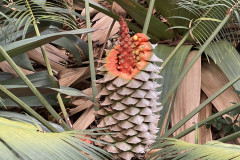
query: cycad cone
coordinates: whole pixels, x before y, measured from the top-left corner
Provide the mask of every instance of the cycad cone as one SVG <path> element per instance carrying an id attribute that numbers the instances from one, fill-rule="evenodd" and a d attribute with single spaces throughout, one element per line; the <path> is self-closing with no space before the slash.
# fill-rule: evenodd
<path id="1" fill-rule="evenodd" d="M 157 74 L 160 68 L 153 63 L 156 62 L 162 62 L 151 50 L 151 46 L 146 35 L 142 33 L 138 33 L 132 37 L 129 36 L 129 30 L 125 21 L 120 17 L 120 24 L 119 39 L 120 45 L 118 45 L 108 53 L 107 57 L 102 61 L 103 65 L 98 69 L 105 77 L 97 81 L 102 87 L 100 94 L 101 98 L 101 108 L 98 112 L 98 116 L 100 119 L 98 126 L 99 128 L 106 127 L 110 128 L 105 132 L 118 132 L 114 135 L 105 135 L 98 138 L 102 140 L 116 145 L 100 145 L 109 152 L 115 155 L 116 158 L 122 158 L 128 160 L 134 157 L 138 157 L 146 152 L 151 144 L 154 142 L 158 128 L 154 125 L 157 123 L 159 116 L 154 113 L 160 111 L 162 107 L 156 107 L 161 105 L 157 101 L 159 93 L 154 90 L 161 86 L 154 81 L 154 80 L 162 77 Z"/>

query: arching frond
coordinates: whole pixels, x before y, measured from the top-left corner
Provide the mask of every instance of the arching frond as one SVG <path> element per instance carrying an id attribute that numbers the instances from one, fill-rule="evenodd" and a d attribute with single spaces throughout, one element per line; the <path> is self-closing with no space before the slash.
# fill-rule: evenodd
<path id="1" fill-rule="evenodd" d="M 17 0 L 16 2 L 8 4 L 5 1 L 5 7 L 11 9 L 8 13 L 8 19 L 5 19 L 2 24 L 4 28 L 2 30 L 7 37 L 9 41 L 13 41 L 17 38 L 15 33 L 18 33 L 21 29 L 22 33 L 22 37 L 25 38 L 26 34 L 31 26 L 33 29 L 33 24 L 36 23 L 36 24 L 40 24 L 44 22 L 57 22 L 65 25 L 73 29 L 77 29 L 78 27 L 72 12 L 69 10 L 68 6 L 64 0 L 61 0 L 56 3 L 47 2 L 46 0 Z M 75 11 L 74 14 L 76 14 Z"/>
<path id="2" fill-rule="evenodd" d="M 73 131 L 57 133 L 47 133 L 43 132 L 31 124 L 25 122 L 13 121 L 4 118 L 0 118 L 0 159 L 45 159 L 54 160 L 79 159 L 83 160 L 94 159 L 101 160 L 111 158 L 111 155 L 107 152 L 100 149 L 82 140 L 85 139 L 93 140 L 84 136 L 90 134 L 95 134 L 88 131 Z"/>
<path id="3" fill-rule="evenodd" d="M 154 151 L 157 151 L 148 158 L 151 160 L 156 160 L 173 159 L 190 160 L 194 160 L 198 159 L 199 160 L 204 159 L 221 160 L 219 159 L 225 160 L 236 159 L 236 160 L 240 158 L 240 154 L 239 149 L 240 151 L 240 146 L 236 145 L 227 144 L 217 141 L 210 141 L 203 145 L 200 145 L 187 143 L 181 140 L 173 139 L 166 139 L 164 142 L 157 144 L 152 148 L 154 149 L 159 149 Z"/>
<path id="4" fill-rule="evenodd" d="M 238 0 L 204 0 L 206 1 L 200 0 L 202 1 L 196 0 L 178 0 L 177 4 L 180 8 L 184 8 L 188 10 L 197 17 L 196 19 L 192 19 L 189 23 L 189 27 L 192 38 L 199 44 L 201 45 L 206 42 L 206 41 L 212 34 L 225 17 L 230 13 L 230 18 L 215 38 L 213 42 L 216 42 L 223 39 L 231 42 L 234 44 L 238 44 L 240 41 L 240 37 L 238 33 L 239 28 L 240 30 L 239 19 L 239 5 L 240 1 Z M 215 47 L 211 49 L 219 51 L 219 48 Z M 219 57 L 215 54 L 216 58 L 221 59 L 221 57 Z"/>
<path id="5" fill-rule="evenodd" d="M 190 0 L 179 0 L 177 3 L 179 6 L 188 10 L 194 14 L 197 18 L 197 19 L 192 20 L 192 21 L 189 25 L 191 28 L 192 36 L 199 44 L 203 44 L 212 33 L 217 27 L 220 22 L 224 19 L 229 12 L 231 12 L 231 17 L 229 21 L 226 25 L 215 39 L 216 40 L 223 39 L 234 40 L 239 41 L 240 40 L 238 36 L 234 35 L 232 31 L 235 30 L 235 31 L 239 29 L 239 25 L 234 22 L 238 22 L 239 18 L 238 14 L 239 10 L 238 5 L 239 7 L 239 1 L 237 0 L 210 0 L 204 1 L 194 0 L 188 1 Z"/>
<path id="6" fill-rule="evenodd" d="M 43 124 L 33 117 L 29 115 L 25 114 L 18 113 L 9 111 L 0 111 L 0 117 L 15 121 L 26 122 L 26 123 L 35 124 L 39 125 L 42 129 L 43 130 L 46 132 L 52 132 L 47 128 L 43 125 Z M 56 128 L 59 132 L 64 132 L 64 129 L 60 125 L 50 122 L 49 122 L 52 126 Z"/>

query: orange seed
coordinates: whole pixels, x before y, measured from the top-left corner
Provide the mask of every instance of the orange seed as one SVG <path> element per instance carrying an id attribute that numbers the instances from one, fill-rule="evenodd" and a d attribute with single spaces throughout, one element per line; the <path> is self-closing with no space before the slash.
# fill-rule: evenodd
<path id="1" fill-rule="evenodd" d="M 134 35 L 133 38 L 134 41 L 137 41 L 138 40 L 138 36 L 136 35 Z"/>

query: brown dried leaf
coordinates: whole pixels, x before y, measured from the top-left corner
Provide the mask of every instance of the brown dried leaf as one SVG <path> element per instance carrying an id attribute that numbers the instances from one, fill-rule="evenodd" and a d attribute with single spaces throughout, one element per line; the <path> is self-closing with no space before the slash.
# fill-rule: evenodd
<path id="1" fill-rule="evenodd" d="M 48 58 L 58 63 L 60 62 L 67 63 L 68 57 L 65 53 L 52 45 L 48 44 L 44 45 L 44 46 L 48 54 Z M 53 56 L 54 54 L 56 57 Z M 53 57 L 51 57 L 52 55 Z"/>
<path id="2" fill-rule="evenodd" d="M 127 14 L 125 10 L 119 5 L 115 2 L 113 2 L 112 7 L 112 12 L 117 15 L 124 17 L 126 17 Z"/>
<path id="3" fill-rule="evenodd" d="M 95 9 L 91 7 L 89 7 L 89 12 L 90 16 L 93 16 L 95 14 L 99 12 Z M 81 13 L 81 15 L 85 17 L 86 16 L 85 9 L 83 9 Z M 93 2 L 97 3 L 100 1 L 98 0 L 92 0 Z"/>
<path id="4" fill-rule="evenodd" d="M 201 58 L 199 58 L 187 74 L 178 87 L 175 100 L 174 107 L 171 117 L 171 121 L 172 125 L 173 126 L 179 122 L 181 120 L 188 114 L 198 106 L 199 106 L 200 102 L 201 82 Z M 198 119 L 198 115 L 196 115 L 187 122 L 173 134 L 174 136 L 178 134 L 188 128 L 192 126 L 194 121 L 196 123 Z M 190 143 L 195 143 L 195 132 L 191 132 L 191 133 L 182 138 L 185 142 L 186 141 Z M 192 60 L 192 58 L 196 55 L 197 51 L 193 51 L 191 52 L 190 52 L 188 57 L 185 63 L 184 67 L 186 67 L 188 63 Z"/>
<path id="5" fill-rule="evenodd" d="M 217 65 L 213 63 L 203 63 L 202 70 L 202 89 L 207 96 L 208 97 L 209 97 L 219 90 L 221 88 L 227 83 L 230 81 L 227 78 Z M 238 95 L 234 92 L 233 87 L 230 87 L 212 101 L 212 103 L 218 111 L 221 111 L 233 105 L 232 102 L 238 103 L 240 100 Z M 240 140 L 238 137 L 237 141 L 240 142 Z M 229 117 L 233 119 L 235 118 L 231 117 Z M 222 116 L 225 117 L 225 115 Z"/>
<path id="6" fill-rule="evenodd" d="M 0 62 L 0 67 L 2 70 L 2 71 L 6 72 L 11 73 L 16 77 L 18 77 L 18 75 L 13 68 L 9 65 L 7 61 L 2 61 L 4 62 Z M 23 70 L 23 72 L 25 75 L 34 73 L 35 72 L 24 69 L 20 67 L 19 67 L 22 72 Z"/>
<path id="7" fill-rule="evenodd" d="M 208 128 L 204 125 L 199 128 L 199 144 L 205 144 L 207 142 L 212 140 L 212 135 L 211 128 Z M 211 117 L 212 111 L 212 104 L 210 103 L 202 109 L 198 114 L 198 122 L 199 122 L 209 117 L 210 115 Z M 207 97 L 202 91 L 201 96 L 201 103 L 205 101 L 207 98 Z"/>
<path id="8" fill-rule="evenodd" d="M 107 15 L 101 12 L 99 12 L 99 13 L 95 15 L 92 19 L 92 22 L 94 22 L 106 16 Z"/>
<path id="9" fill-rule="evenodd" d="M 89 73 L 89 68 L 87 67 L 83 67 L 79 68 L 67 68 L 59 72 L 58 76 L 59 78 L 59 82 L 61 86 L 70 86 L 77 83 L 82 80 L 83 80 L 87 77 L 90 76 Z"/>
<path id="10" fill-rule="evenodd" d="M 107 16 L 105 16 L 103 17 L 96 22 L 92 27 L 93 28 L 98 29 L 98 30 L 92 33 L 92 38 L 94 39 L 92 39 L 95 43 L 96 45 L 100 45 L 104 43 L 108 32 L 111 25 L 113 21 L 113 19 Z M 119 23 L 117 22 L 116 21 L 111 31 L 109 38 L 110 38 L 118 32 L 119 28 Z"/>
<path id="11" fill-rule="evenodd" d="M 56 71 L 56 73 L 60 72 L 60 71 L 65 69 L 65 67 L 59 64 L 61 63 L 58 62 L 63 61 L 65 60 L 52 54 L 48 52 L 47 51 L 48 56 L 52 58 L 52 61 L 49 57 L 49 61 L 51 66 L 55 73 Z M 43 58 L 42 53 L 40 50 L 40 48 L 35 48 L 37 49 L 34 49 L 28 52 L 27 53 L 30 59 L 31 59 L 45 66 L 45 62 Z M 52 55 L 54 56 L 51 56 Z"/>
<path id="12" fill-rule="evenodd" d="M 207 96 L 209 97 L 219 90 L 221 88 L 227 83 L 229 82 L 227 78 L 224 74 L 219 68 L 216 64 L 212 63 L 208 64 L 209 63 L 203 63 L 202 70 L 202 89 Z M 212 101 L 213 104 L 219 112 L 233 105 L 232 102 L 238 103 L 239 101 L 240 100 L 238 95 L 233 91 L 233 87 L 230 87 L 216 98 Z"/>
<path id="13" fill-rule="evenodd" d="M 79 100 L 75 100 L 71 103 L 73 104 L 77 106 L 78 107 L 76 107 L 72 109 L 71 108 L 69 112 L 71 116 L 81 111 L 90 107 L 94 104 L 92 101 L 83 99 L 77 99 Z"/>
<path id="14" fill-rule="evenodd" d="M 95 112 L 94 107 L 91 107 L 86 110 L 85 111 L 73 125 L 73 129 L 76 130 L 83 130 L 87 129 L 90 125 L 95 119 Z"/>

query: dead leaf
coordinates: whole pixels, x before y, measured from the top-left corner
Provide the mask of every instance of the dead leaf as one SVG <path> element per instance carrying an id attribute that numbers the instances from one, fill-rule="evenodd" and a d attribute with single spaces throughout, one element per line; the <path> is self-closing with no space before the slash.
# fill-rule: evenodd
<path id="1" fill-rule="evenodd" d="M 216 64 L 212 63 L 209 64 L 205 62 L 202 66 L 202 89 L 207 96 L 210 97 L 227 83 L 229 82 L 229 81 L 222 71 L 220 69 Z M 230 87 L 216 98 L 212 101 L 213 104 L 219 112 L 233 105 L 232 102 L 238 103 L 239 101 L 239 96 L 233 91 L 233 87 Z"/>
<path id="2" fill-rule="evenodd" d="M 115 2 L 113 2 L 112 7 L 112 12 L 117 15 L 124 17 L 126 17 L 127 14 L 125 10 L 119 5 Z"/>
<path id="3" fill-rule="evenodd" d="M 64 52 L 60 50 L 52 45 L 48 44 L 44 45 L 44 46 L 48 54 L 50 54 L 50 56 L 53 55 L 57 56 L 53 58 L 50 57 L 48 58 L 58 63 L 60 62 L 67 63 L 68 57 L 67 55 L 63 53 Z M 56 58 L 58 59 L 53 59 Z"/>
<path id="4" fill-rule="evenodd" d="M 99 12 L 95 9 L 91 7 L 89 7 L 89 12 L 90 16 L 92 16 L 96 14 L 97 13 Z M 85 8 L 84 8 L 81 13 L 82 16 L 85 17 L 86 17 Z M 97 3 L 100 1 L 98 0 L 93 0 L 91 1 Z"/>
<path id="5" fill-rule="evenodd" d="M 4 62 L 0 62 L 0 67 L 2 70 L 2 71 L 6 72 L 11 73 L 16 77 L 18 77 L 18 75 L 15 71 L 9 64 L 7 61 L 2 61 Z M 24 69 L 20 67 L 19 67 L 22 72 L 26 75 L 34 73 L 35 72 L 31 71 Z"/>
<path id="6" fill-rule="evenodd" d="M 93 101 L 87 100 L 84 98 L 80 98 L 82 99 L 75 100 L 71 103 L 75 105 L 78 106 L 72 109 L 70 109 L 69 114 L 70 112 L 70 116 L 71 116 L 79 112 L 81 112 L 81 111 L 90 107 L 95 103 L 91 102 Z"/>
<path id="7" fill-rule="evenodd" d="M 49 57 L 49 62 L 51 66 L 55 73 L 61 72 L 60 71 L 65 69 L 66 67 L 65 68 L 62 64 L 61 66 L 61 62 L 64 62 L 65 60 L 59 56 L 57 56 L 47 51 L 48 59 Z M 41 48 L 37 48 L 27 52 L 28 55 L 30 59 L 31 59 L 45 66 L 45 62 L 43 58 L 42 53 L 40 49 Z M 46 46 L 48 46 L 47 44 Z"/>
<path id="8" fill-rule="evenodd" d="M 111 25 L 113 21 L 113 19 L 108 16 L 104 15 L 106 16 L 104 16 L 97 21 L 92 27 L 93 28 L 97 29 L 97 31 L 93 32 L 92 35 L 92 39 L 95 43 L 96 45 L 100 45 L 104 43 L 108 32 Z M 119 28 L 119 24 L 120 23 L 116 22 L 113 27 L 110 34 L 109 38 L 110 38 L 118 32 Z M 102 17 L 102 13 L 98 13 L 96 16 L 98 16 L 98 14 L 100 14 Z"/>
<path id="9" fill-rule="evenodd" d="M 206 125 L 204 125 L 199 128 L 199 144 L 205 144 L 207 142 L 212 140 L 212 136 L 211 127 L 209 128 L 206 127 Z M 199 122 L 207 118 L 212 115 L 212 104 L 210 103 L 206 105 L 198 114 L 198 122 Z M 202 91 L 201 96 L 201 103 L 205 101 L 208 98 Z"/>
<path id="10" fill-rule="evenodd" d="M 94 107 L 91 107 L 86 110 L 84 112 L 79 118 L 73 125 L 73 129 L 76 130 L 83 130 L 87 129 L 90 125 L 95 119 L 95 111 Z"/>
<path id="11" fill-rule="evenodd" d="M 175 100 L 174 107 L 171 118 L 172 127 L 176 124 L 197 107 L 199 106 L 200 102 L 201 82 L 201 58 L 199 58 L 195 63 L 187 74 L 182 81 L 178 87 Z M 178 134 L 188 128 L 192 126 L 195 121 L 195 124 L 198 120 L 198 115 L 196 115 L 193 117 L 181 127 L 173 134 L 174 136 Z M 182 140 L 183 140 L 190 143 L 195 143 L 195 132 L 192 132 L 182 138 Z M 192 60 L 192 58 L 196 55 L 197 51 L 193 51 L 191 52 L 190 52 L 188 57 L 185 63 L 184 67 L 186 67 L 188 63 Z"/>
<path id="12" fill-rule="evenodd" d="M 83 10 L 85 6 L 84 7 L 84 3 L 76 1 L 74 1 L 74 5 L 73 6 L 75 10 Z"/>
<path id="13" fill-rule="evenodd" d="M 225 84 L 229 82 L 229 81 L 222 71 L 221 70 L 216 64 L 212 63 L 208 64 L 210 63 L 205 62 L 202 66 L 202 89 L 207 96 L 208 97 L 212 96 L 212 95 L 225 85 Z M 230 87 L 212 101 L 212 103 L 217 110 L 220 111 L 221 111 L 233 105 L 232 102 L 238 103 L 240 100 L 238 95 L 234 92 L 233 87 Z M 230 117 L 231 119 L 235 119 L 235 117 Z M 240 138 L 238 138 L 237 141 L 240 142 Z M 226 115 L 223 115 L 223 117 L 226 117 Z"/>
<path id="14" fill-rule="evenodd" d="M 92 19 L 92 22 L 98 21 L 100 19 L 106 16 L 107 15 L 101 12 L 99 12 L 99 13 L 95 15 Z"/>
<path id="15" fill-rule="evenodd" d="M 63 70 L 59 72 L 58 76 L 59 78 L 59 82 L 61 86 L 70 86 L 74 84 L 89 77 L 90 75 L 89 71 L 89 67 L 83 67 L 79 68 L 68 68 Z M 87 77 L 86 76 L 87 74 Z"/>
<path id="16" fill-rule="evenodd" d="M 148 152 L 147 153 L 145 157 L 147 158 L 145 159 L 149 159 L 149 157 L 150 157 L 157 152 L 161 151 L 161 149 L 155 149 L 153 150 L 152 150 Z M 156 158 L 157 157 L 152 157 L 152 159 Z"/>

